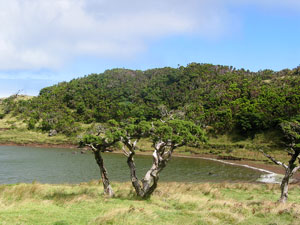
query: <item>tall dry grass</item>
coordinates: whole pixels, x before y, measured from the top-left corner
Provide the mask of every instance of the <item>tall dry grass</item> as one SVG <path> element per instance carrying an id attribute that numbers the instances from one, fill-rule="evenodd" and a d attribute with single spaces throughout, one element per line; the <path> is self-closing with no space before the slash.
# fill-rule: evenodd
<path id="1" fill-rule="evenodd" d="M 234 184 L 226 183 L 205 183 L 201 184 L 183 183 L 160 183 L 158 188 L 150 199 L 142 200 L 136 196 L 130 183 L 112 183 L 116 194 L 115 198 L 108 198 L 102 194 L 103 189 L 97 180 L 92 182 L 75 185 L 55 185 L 34 183 L 34 184 L 0 185 L 0 224 L 299 224 L 300 210 L 300 186 L 291 185 L 289 202 L 283 205 L 276 202 L 280 194 L 278 185 L 253 184 L 241 183 Z"/>

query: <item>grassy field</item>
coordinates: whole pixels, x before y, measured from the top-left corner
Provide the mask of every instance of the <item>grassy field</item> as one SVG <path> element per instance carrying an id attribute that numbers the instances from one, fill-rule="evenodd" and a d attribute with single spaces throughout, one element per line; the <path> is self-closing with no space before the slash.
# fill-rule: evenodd
<path id="1" fill-rule="evenodd" d="M 116 194 L 115 198 L 108 198 L 102 195 L 102 187 L 96 181 L 75 185 L 21 184 L 0 186 L 0 224 L 27 225 L 45 224 L 62 225 L 72 224 L 76 225 L 83 224 L 180 224 L 283 224 L 299 224 L 300 216 L 300 189 L 298 185 L 291 187 L 289 203 L 281 206 L 275 202 L 279 196 L 279 185 L 251 184 L 230 184 L 226 183 L 214 184 L 207 184 L 160 183 L 152 198 L 147 200 L 138 199 L 133 192 L 130 184 L 112 183 Z"/>
<path id="2" fill-rule="evenodd" d="M 70 144 L 77 144 L 76 137 L 68 137 L 64 135 L 60 134 L 52 137 L 48 137 L 48 133 L 43 133 L 39 131 L 33 130 L 28 130 L 26 123 L 19 119 L 9 114 L 2 119 L 0 119 L 0 144 L 10 143 L 21 144 L 49 144 L 53 145 Z"/>
<path id="3" fill-rule="evenodd" d="M 45 133 L 34 131 L 30 131 L 25 128 L 17 128 L 19 129 L 0 130 L 0 144 L 13 143 L 22 145 L 31 144 L 41 144 L 41 145 L 45 144 L 54 145 L 73 144 L 77 144 L 77 141 L 75 137 L 70 138 L 60 134 L 57 135 L 49 138 L 47 133 Z"/>

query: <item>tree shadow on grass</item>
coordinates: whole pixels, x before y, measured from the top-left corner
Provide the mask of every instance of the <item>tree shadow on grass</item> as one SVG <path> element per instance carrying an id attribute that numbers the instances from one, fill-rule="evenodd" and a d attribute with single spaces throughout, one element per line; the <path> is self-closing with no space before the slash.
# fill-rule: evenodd
<path id="1" fill-rule="evenodd" d="M 79 193 L 66 193 L 58 191 L 55 192 L 50 194 L 49 194 L 45 196 L 44 197 L 45 200 L 52 200 L 56 202 L 63 202 L 72 200 L 76 197 L 80 195 Z"/>
<path id="2" fill-rule="evenodd" d="M 123 200 L 136 201 L 144 201 L 146 200 L 150 198 L 148 198 L 146 199 L 139 196 L 138 197 L 134 190 L 130 190 L 129 192 L 116 192 L 114 197 L 112 198 L 117 199 Z"/>

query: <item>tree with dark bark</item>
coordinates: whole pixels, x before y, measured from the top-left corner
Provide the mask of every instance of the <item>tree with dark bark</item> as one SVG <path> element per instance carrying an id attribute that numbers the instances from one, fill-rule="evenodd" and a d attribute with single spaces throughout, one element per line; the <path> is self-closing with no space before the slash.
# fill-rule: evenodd
<path id="1" fill-rule="evenodd" d="M 143 121 L 137 124 L 130 124 L 125 127 L 121 140 L 124 144 L 123 151 L 127 157 L 127 161 L 130 171 L 131 182 L 138 196 L 145 198 L 149 198 L 156 188 L 158 183 L 160 173 L 166 166 L 176 148 L 190 144 L 196 145 L 198 143 L 206 141 L 205 132 L 199 127 L 192 122 L 175 119 L 174 120 L 162 121 L 156 121 L 151 123 Z M 137 143 L 140 138 L 145 136 L 149 137 L 152 143 L 154 150 L 152 155 L 153 161 L 151 168 L 147 172 L 144 177 L 140 182 L 136 175 L 136 167 L 134 161 L 134 157 Z"/>
<path id="2" fill-rule="evenodd" d="M 107 171 L 104 165 L 103 157 L 102 157 L 101 153 L 107 152 L 111 151 L 110 147 L 113 147 L 116 143 L 120 141 L 121 134 L 120 129 L 115 125 L 117 125 L 115 121 L 109 121 L 109 125 L 108 127 L 104 127 L 102 126 L 98 127 L 98 130 L 96 135 L 89 134 L 84 136 L 81 144 L 89 147 L 93 151 L 96 162 L 100 169 L 100 172 L 104 189 L 104 194 L 105 194 L 111 197 L 115 194 L 114 193 L 109 180 Z"/>
<path id="3" fill-rule="evenodd" d="M 289 121 L 285 121 L 280 124 L 281 129 L 284 135 L 284 139 L 287 146 L 288 146 L 287 150 L 287 154 L 291 157 L 287 164 L 284 163 L 272 157 L 272 156 L 261 150 L 262 153 L 273 162 L 278 165 L 282 166 L 285 170 L 285 174 L 282 180 L 281 185 L 281 195 L 279 201 L 280 203 L 284 203 L 287 201 L 288 197 L 288 188 L 289 182 L 290 180 L 293 176 L 300 168 L 300 125 L 299 121 L 300 119 L 299 117 Z M 298 165 L 297 163 L 298 160 Z"/>
<path id="4" fill-rule="evenodd" d="M 136 167 L 134 162 L 134 158 L 136 147 L 137 144 L 140 139 L 143 138 L 149 137 L 151 129 L 151 124 L 148 122 L 144 121 L 138 122 L 134 119 L 132 119 L 125 122 L 126 123 L 121 123 L 121 126 L 123 131 L 121 139 L 121 142 L 124 144 L 122 149 L 124 154 L 127 158 L 127 163 L 130 170 L 130 176 L 132 184 L 135 189 L 138 196 L 144 196 L 144 192 L 141 187 L 139 179 L 137 178 L 136 171 Z M 125 151 L 127 147 L 128 151 Z"/>

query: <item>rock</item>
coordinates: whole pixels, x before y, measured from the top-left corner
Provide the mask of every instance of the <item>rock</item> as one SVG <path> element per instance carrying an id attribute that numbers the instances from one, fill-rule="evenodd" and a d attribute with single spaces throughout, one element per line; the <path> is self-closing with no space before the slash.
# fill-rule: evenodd
<path id="1" fill-rule="evenodd" d="M 49 137 L 57 135 L 57 131 L 53 129 L 54 130 L 50 130 L 48 135 Z"/>

